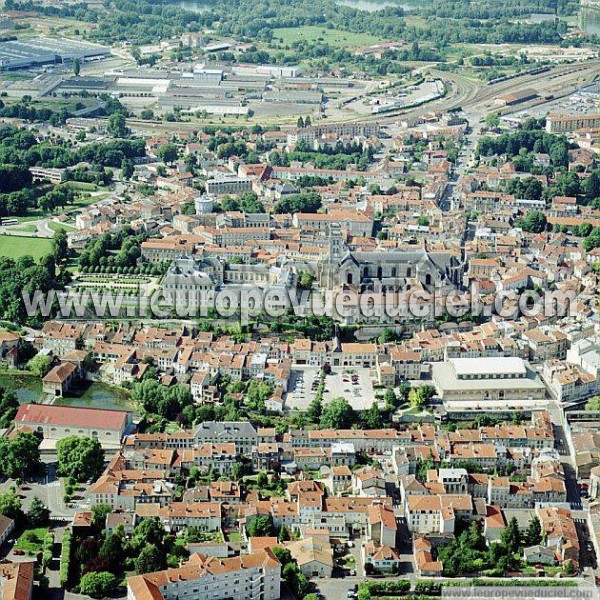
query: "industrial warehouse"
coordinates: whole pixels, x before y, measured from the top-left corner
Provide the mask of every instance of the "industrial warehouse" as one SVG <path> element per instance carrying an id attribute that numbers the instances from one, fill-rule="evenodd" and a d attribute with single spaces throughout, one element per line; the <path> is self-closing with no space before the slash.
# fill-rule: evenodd
<path id="1" fill-rule="evenodd" d="M 124 104 L 152 106 L 164 111 L 179 110 L 184 113 L 202 112 L 215 115 L 257 115 L 308 114 L 320 109 L 326 98 L 326 92 L 321 90 L 319 80 L 300 77 L 301 71 L 296 67 L 279 67 L 271 65 L 251 65 L 233 66 L 220 62 L 194 64 L 190 70 L 157 69 L 141 67 L 114 69 L 88 76 L 79 76 L 50 72 L 40 74 L 31 81 L 14 81 L 7 84 L 5 90 L 8 96 L 19 97 L 26 94 L 36 98 L 59 94 L 73 94 L 84 93 L 92 95 L 109 94 L 119 97 Z M 100 58 L 103 50 L 90 45 L 81 47 L 79 54 L 80 60 L 90 60 L 92 56 Z M 62 57 L 45 55 L 45 62 L 66 62 L 75 58 L 74 48 L 69 48 L 69 54 L 63 51 Z M 300 82 L 305 89 L 296 89 Z"/>
<path id="2" fill-rule="evenodd" d="M 54 39 L 43 37 L 0 42 L 0 70 L 4 71 L 30 68 L 43 65 L 69 63 L 77 59 L 81 61 L 87 61 L 105 58 L 111 54 L 110 49 L 104 46 L 80 41 L 73 41 L 65 38 L 59 39 Z"/>

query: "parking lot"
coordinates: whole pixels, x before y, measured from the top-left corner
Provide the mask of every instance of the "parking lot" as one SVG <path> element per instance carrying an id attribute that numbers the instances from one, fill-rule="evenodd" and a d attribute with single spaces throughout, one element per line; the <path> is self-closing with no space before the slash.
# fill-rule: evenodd
<path id="1" fill-rule="evenodd" d="M 335 368 L 325 378 L 325 388 L 323 396 L 324 405 L 331 400 L 340 396 L 346 398 L 353 408 L 357 410 L 362 410 L 370 408 L 375 398 L 372 382 L 368 368 Z M 320 367 L 307 367 L 295 367 L 292 371 L 289 388 L 286 398 L 286 405 L 287 409 L 306 410 L 310 403 L 314 399 L 320 380 Z"/>

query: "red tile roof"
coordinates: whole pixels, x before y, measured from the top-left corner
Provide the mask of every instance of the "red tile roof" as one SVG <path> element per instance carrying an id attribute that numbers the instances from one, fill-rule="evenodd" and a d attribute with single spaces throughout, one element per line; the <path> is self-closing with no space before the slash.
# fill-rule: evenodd
<path id="1" fill-rule="evenodd" d="M 125 411 L 71 407 L 65 406 L 30 404 L 22 404 L 19 409 L 15 418 L 16 424 L 44 424 L 103 429 L 114 430 L 120 430 L 124 428 L 129 414 Z"/>

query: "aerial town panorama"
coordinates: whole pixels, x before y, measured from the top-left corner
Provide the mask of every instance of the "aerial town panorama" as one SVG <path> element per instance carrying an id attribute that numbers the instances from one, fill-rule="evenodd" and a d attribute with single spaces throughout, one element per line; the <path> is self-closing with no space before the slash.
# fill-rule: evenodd
<path id="1" fill-rule="evenodd" d="M 0 600 L 384 600 L 454 598 L 600 598 L 600 0 L 0 0 Z"/>

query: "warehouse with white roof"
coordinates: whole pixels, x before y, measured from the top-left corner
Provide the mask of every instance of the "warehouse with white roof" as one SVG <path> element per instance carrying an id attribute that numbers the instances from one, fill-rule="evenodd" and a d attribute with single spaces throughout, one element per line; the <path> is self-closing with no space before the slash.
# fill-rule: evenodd
<path id="1" fill-rule="evenodd" d="M 432 378 L 439 397 L 446 402 L 452 401 L 475 402 L 525 402 L 533 400 L 543 400 L 546 396 L 546 389 L 539 376 L 526 361 L 516 357 L 494 357 L 490 358 L 455 358 L 432 364 Z"/>

